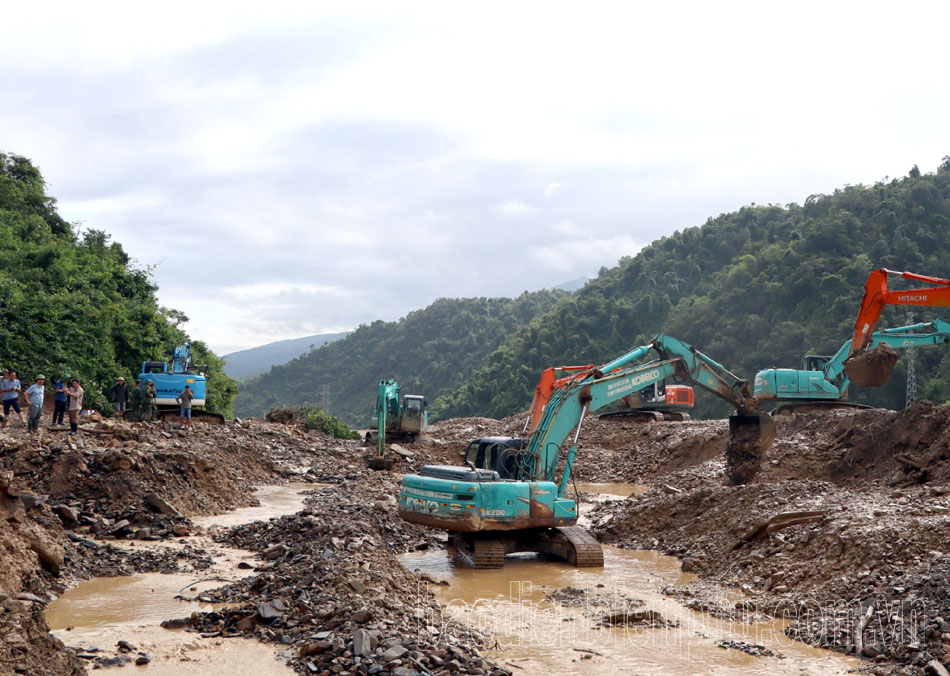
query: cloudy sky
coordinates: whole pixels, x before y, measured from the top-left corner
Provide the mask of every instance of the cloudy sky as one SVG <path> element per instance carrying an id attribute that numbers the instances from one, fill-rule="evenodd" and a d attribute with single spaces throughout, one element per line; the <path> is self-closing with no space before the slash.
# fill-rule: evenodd
<path id="1" fill-rule="evenodd" d="M 586 276 L 659 237 L 747 204 L 802 202 L 809 194 L 904 174 L 915 164 L 931 172 L 950 151 L 950 87 L 946 79 L 948 3 L 636 3 L 391 2 L 271 3 L 21 3 L 4 6 L 0 57 L 0 150 L 25 155 L 41 167 L 66 219 L 106 231 L 155 277 L 161 301 L 188 314 L 190 332 L 221 352 L 403 316 L 441 296 L 510 296 Z"/>

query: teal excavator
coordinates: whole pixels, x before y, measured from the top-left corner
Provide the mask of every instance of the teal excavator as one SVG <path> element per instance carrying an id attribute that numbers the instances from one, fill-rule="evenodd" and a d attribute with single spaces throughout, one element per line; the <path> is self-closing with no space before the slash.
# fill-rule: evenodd
<path id="1" fill-rule="evenodd" d="M 742 380 L 690 345 L 661 334 L 651 341 L 596 369 L 584 371 L 554 389 L 529 439 L 490 437 L 473 441 L 466 451 L 464 467 L 431 465 L 403 477 L 398 512 L 405 521 L 446 530 L 461 561 L 480 568 L 502 567 L 505 554 L 525 551 L 536 552 L 582 566 L 603 566 L 603 553 L 599 543 L 584 529 L 577 527 L 577 500 L 566 496 L 577 452 L 577 441 L 586 416 L 665 379 L 698 386 L 731 403 L 738 410 L 730 418 L 730 442 L 744 448 L 757 447 L 759 455 L 772 444 L 776 429 L 769 415 L 762 413 L 748 381 Z M 660 358 L 644 364 L 632 365 L 654 351 Z"/>
<path id="2" fill-rule="evenodd" d="M 775 412 L 780 413 L 863 406 L 846 401 L 848 388 L 851 382 L 846 371 L 846 363 L 851 353 L 852 340 L 848 339 L 833 356 L 807 355 L 803 358 L 802 370 L 773 368 L 760 371 L 755 375 L 754 394 L 760 401 L 774 401 L 780 404 Z M 900 327 L 875 331 L 871 335 L 868 344 L 872 346 L 886 345 L 893 349 L 903 349 L 950 344 L 950 323 L 936 319 L 932 321 Z"/>
<path id="3" fill-rule="evenodd" d="M 424 433 L 427 426 L 427 403 L 423 395 L 406 395 L 400 400 L 400 385 L 393 379 L 384 379 L 379 381 L 376 404 L 373 420 L 376 429 L 368 431 L 365 436 L 366 446 L 376 445 L 376 453 L 367 457 L 367 465 L 374 470 L 391 469 L 394 459 L 385 455 L 385 444 L 397 441 L 413 442 L 416 438 Z"/>

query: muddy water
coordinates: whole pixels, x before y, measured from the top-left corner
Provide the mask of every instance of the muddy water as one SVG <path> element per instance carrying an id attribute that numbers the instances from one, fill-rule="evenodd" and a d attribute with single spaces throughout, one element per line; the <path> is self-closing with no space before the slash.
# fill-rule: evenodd
<path id="1" fill-rule="evenodd" d="M 498 646 L 492 657 L 515 666 L 515 673 L 546 675 L 626 673 L 647 675 L 728 674 L 768 675 L 843 674 L 858 664 L 855 660 L 797 643 L 784 636 L 781 623 L 735 624 L 689 609 L 661 593 L 662 586 L 690 582 L 696 577 L 681 572 L 678 559 L 650 551 L 634 551 L 605 547 L 604 569 L 580 569 L 527 556 L 508 557 L 502 570 L 477 570 L 455 567 L 450 552 L 436 551 L 403 556 L 403 564 L 411 570 L 417 569 L 448 581 L 450 587 L 432 586 L 433 591 L 454 617 L 497 638 Z M 678 627 L 661 629 L 603 628 L 596 626 L 605 609 L 596 603 L 607 596 L 617 607 L 631 611 L 643 608 L 658 611 L 665 619 L 679 623 Z M 755 657 L 737 650 L 717 647 L 722 639 L 763 645 L 783 657 Z M 582 590 L 581 607 L 566 607 L 545 598 L 550 591 L 566 587 Z M 641 487 L 616 485 L 609 486 L 612 496 L 627 496 Z M 740 595 L 723 589 L 722 605 L 731 605 Z M 580 490 L 592 493 L 596 485 L 588 485 Z"/>
<path id="2" fill-rule="evenodd" d="M 212 610 L 220 605 L 179 598 L 200 599 L 202 591 L 225 584 L 221 580 L 200 581 L 214 577 L 233 580 L 253 572 L 236 567 L 240 561 L 253 558 L 251 553 L 217 545 L 204 535 L 157 543 L 121 541 L 116 545 L 131 548 L 180 548 L 187 544 L 212 552 L 215 563 L 211 569 L 185 574 L 147 574 L 124 577 L 98 578 L 81 583 L 50 604 L 45 616 L 54 634 L 69 646 L 102 649 L 104 656 L 111 656 L 117 640 L 127 640 L 153 658 L 147 669 L 150 674 L 199 674 L 210 676 L 251 673 L 267 676 L 294 673 L 278 661 L 274 649 L 252 640 L 232 639 L 202 639 L 194 633 L 164 630 L 158 626 L 162 620 L 185 617 L 193 612 Z M 194 523 L 205 527 L 232 526 L 294 513 L 302 508 L 305 498 L 302 491 L 313 490 L 315 483 L 260 487 L 255 495 L 262 504 L 258 507 L 240 509 L 220 515 L 196 518 Z M 116 671 L 135 670 L 133 664 Z"/>

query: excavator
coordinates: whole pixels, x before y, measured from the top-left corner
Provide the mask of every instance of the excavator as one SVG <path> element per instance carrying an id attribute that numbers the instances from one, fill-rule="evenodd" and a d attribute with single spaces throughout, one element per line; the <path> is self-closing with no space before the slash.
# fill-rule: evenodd
<path id="1" fill-rule="evenodd" d="M 391 469 L 395 459 L 385 457 L 385 444 L 396 441 L 412 442 L 426 431 L 428 417 L 426 401 L 423 395 L 405 395 L 400 401 L 400 385 L 392 378 L 379 380 L 375 410 L 373 422 L 376 426 L 375 434 L 369 430 L 364 437 L 367 446 L 377 445 L 376 454 L 367 457 L 367 465 L 374 470 Z"/>
<path id="2" fill-rule="evenodd" d="M 855 325 L 848 356 L 844 363 L 845 372 L 854 384 L 864 387 L 879 387 L 886 383 L 897 361 L 897 354 L 892 350 L 878 350 L 876 345 L 871 345 L 873 335 L 885 307 L 891 305 L 950 306 L 950 280 L 881 268 L 871 272 L 865 284 L 865 292 Z M 926 283 L 932 286 L 906 290 L 889 290 L 887 282 L 890 276 Z"/>
<path id="3" fill-rule="evenodd" d="M 584 529 L 577 527 L 578 501 L 566 496 L 576 456 L 578 439 L 586 416 L 665 379 L 691 383 L 729 402 L 738 409 L 730 418 L 730 439 L 745 447 L 753 445 L 762 453 L 774 440 L 775 426 L 768 414 L 763 414 L 748 381 L 742 380 L 691 346 L 670 336 L 658 335 L 652 341 L 592 370 L 581 368 L 562 385 L 553 389 L 528 439 L 493 437 L 473 441 L 466 450 L 465 467 L 429 465 L 403 477 L 399 501 L 399 514 L 405 521 L 446 530 L 461 562 L 477 568 L 502 568 L 506 553 L 535 552 L 580 566 L 603 567 L 603 552 L 598 542 Z M 633 365 L 652 351 L 658 355 L 658 360 Z"/>
<path id="4" fill-rule="evenodd" d="M 764 369 L 756 374 L 754 382 L 754 395 L 761 401 L 774 401 L 780 404 L 773 413 L 787 413 L 848 407 L 852 408 L 864 406 L 846 401 L 848 387 L 851 381 L 845 367 L 846 361 L 852 353 L 853 339 L 848 339 L 833 356 L 807 355 L 803 358 L 802 369 Z M 950 343 L 950 323 L 936 319 L 932 321 L 894 328 L 879 330 L 872 333 L 868 344 L 878 346 L 883 344 L 895 350 L 946 344 Z"/>
<path id="5" fill-rule="evenodd" d="M 143 361 L 138 378 L 144 383 L 150 381 L 154 384 L 156 393 L 156 403 L 159 417 L 176 415 L 179 410 L 177 399 L 187 385 L 194 394 L 192 416 L 196 420 L 218 424 L 225 424 L 225 417 L 221 414 L 204 410 L 206 402 L 206 376 L 207 366 L 193 364 L 190 341 L 175 348 L 171 365 L 163 361 Z"/>
<path id="6" fill-rule="evenodd" d="M 663 381 L 659 381 L 635 393 L 621 399 L 613 406 L 614 410 L 599 415 L 600 418 L 628 418 L 639 422 L 660 421 L 664 420 L 679 421 L 689 420 L 689 415 L 684 409 L 692 408 L 694 404 L 694 393 L 691 387 L 684 385 L 671 385 Z M 530 434 L 534 431 L 543 409 L 555 389 L 562 387 L 572 379 L 581 374 L 591 374 L 598 368 L 595 364 L 583 366 L 572 366 L 550 367 L 544 370 L 536 387 L 524 428 L 523 433 Z"/>

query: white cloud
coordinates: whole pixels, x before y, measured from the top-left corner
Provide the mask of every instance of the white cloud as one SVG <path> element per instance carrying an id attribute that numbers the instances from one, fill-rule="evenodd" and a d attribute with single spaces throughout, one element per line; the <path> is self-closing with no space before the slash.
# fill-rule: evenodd
<path id="1" fill-rule="evenodd" d="M 538 208 L 516 199 L 508 199 L 495 204 L 493 211 L 502 216 L 508 218 L 515 218 L 526 215 L 540 212 Z"/>
<path id="2" fill-rule="evenodd" d="M 585 231 L 574 223 L 573 221 L 566 219 L 553 225 L 552 228 L 556 233 L 569 237 L 577 238 L 584 235 Z"/>
<path id="3" fill-rule="evenodd" d="M 539 266 L 559 272 L 564 276 L 580 276 L 597 269 L 599 265 L 614 265 L 621 257 L 635 255 L 644 245 L 628 235 L 618 235 L 613 237 L 603 238 L 589 238 L 558 242 L 554 244 L 530 246 L 527 253 Z"/>
<path id="4" fill-rule="evenodd" d="M 549 201 L 556 193 L 567 190 L 569 186 L 568 182 L 564 181 L 551 181 L 545 188 L 545 196 Z"/>

